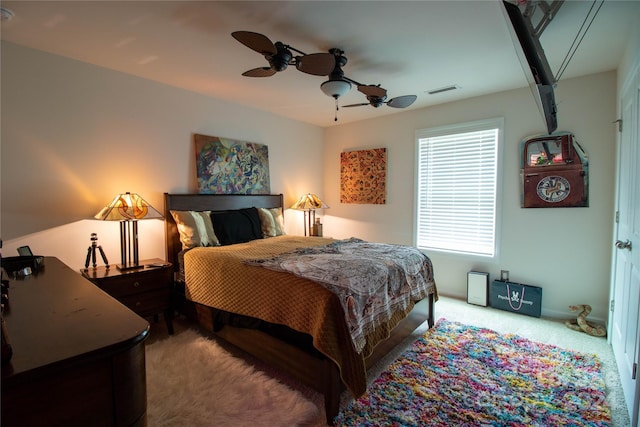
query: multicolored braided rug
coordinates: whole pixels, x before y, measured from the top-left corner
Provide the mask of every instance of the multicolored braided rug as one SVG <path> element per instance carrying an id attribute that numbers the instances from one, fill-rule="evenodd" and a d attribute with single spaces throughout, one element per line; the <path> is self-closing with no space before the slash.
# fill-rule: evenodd
<path id="1" fill-rule="evenodd" d="M 605 387 L 598 356 L 561 349 L 553 345 L 539 343 L 514 335 L 506 335 L 490 330 L 440 319 L 437 324 L 422 336 L 378 377 L 361 398 L 349 405 L 335 419 L 336 426 L 611 426 L 610 410 L 605 398 Z"/>

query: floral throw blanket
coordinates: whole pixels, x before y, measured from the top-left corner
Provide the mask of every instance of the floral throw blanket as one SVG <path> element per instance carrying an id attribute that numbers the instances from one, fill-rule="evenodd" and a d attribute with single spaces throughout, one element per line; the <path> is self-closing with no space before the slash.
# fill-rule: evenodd
<path id="1" fill-rule="evenodd" d="M 355 350 L 360 353 L 365 345 L 366 335 L 372 332 L 379 324 L 389 321 L 394 311 L 407 308 L 411 302 L 419 300 L 427 296 L 434 286 L 432 263 L 428 257 L 415 247 L 368 242 L 354 238 L 335 242 L 325 246 L 302 248 L 273 257 L 246 261 L 250 265 L 260 266 L 274 270 L 287 272 L 321 284 L 338 297 L 344 310 L 346 322 L 351 334 Z"/>

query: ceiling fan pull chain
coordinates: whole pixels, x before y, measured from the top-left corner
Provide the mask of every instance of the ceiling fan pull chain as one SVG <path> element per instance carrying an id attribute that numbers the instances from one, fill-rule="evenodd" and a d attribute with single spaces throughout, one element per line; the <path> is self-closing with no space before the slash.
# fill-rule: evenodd
<path id="1" fill-rule="evenodd" d="M 336 105 L 334 121 L 338 122 L 336 121 L 338 120 L 337 118 L 337 113 L 339 109 L 338 103 L 338 99 L 336 96 L 335 101 L 335 105 Z"/>

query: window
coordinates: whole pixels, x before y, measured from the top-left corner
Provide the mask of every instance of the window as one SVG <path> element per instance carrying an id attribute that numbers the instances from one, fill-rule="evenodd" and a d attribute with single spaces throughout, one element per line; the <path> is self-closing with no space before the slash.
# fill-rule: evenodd
<path id="1" fill-rule="evenodd" d="M 496 258 L 496 224 L 499 150 L 503 129 L 503 118 L 439 128 L 416 131 L 417 147 L 416 224 L 415 231 L 416 247 L 423 249 L 475 255 Z"/>

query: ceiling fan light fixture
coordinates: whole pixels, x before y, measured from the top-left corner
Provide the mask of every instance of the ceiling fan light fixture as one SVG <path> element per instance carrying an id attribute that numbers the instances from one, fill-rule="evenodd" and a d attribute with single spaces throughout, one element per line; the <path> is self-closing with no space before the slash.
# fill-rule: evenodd
<path id="1" fill-rule="evenodd" d="M 351 87 L 351 83 L 345 80 L 339 79 L 331 79 L 326 81 L 321 84 L 321 89 L 323 93 L 330 97 L 337 99 L 342 96 L 346 94 L 350 91 Z"/>
<path id="2" fill-rule="evenodd" d="M 0 7 L 0 20 L 3 22 L 7 22 L 11 20 L 15 15 L 13 11 L 9 9 L 4 7 Z"/>

